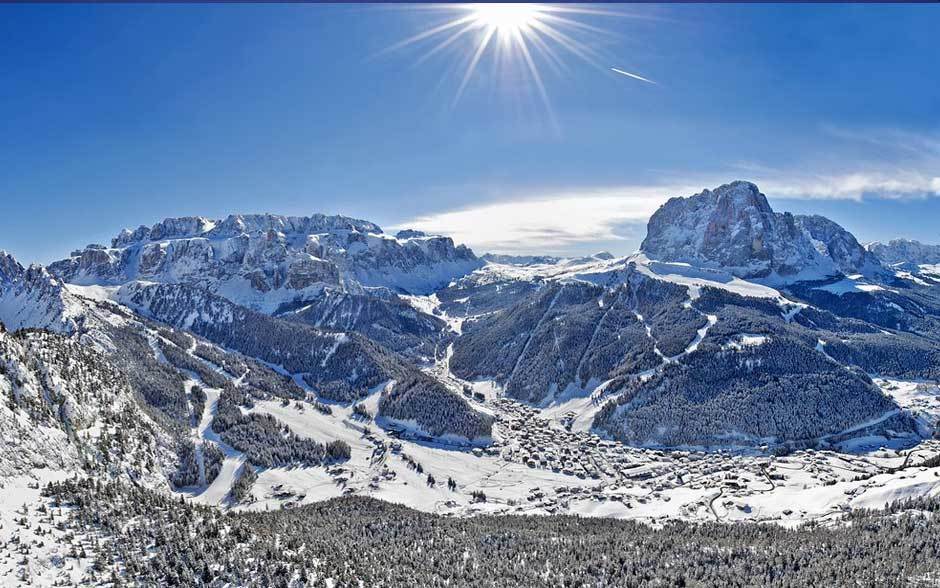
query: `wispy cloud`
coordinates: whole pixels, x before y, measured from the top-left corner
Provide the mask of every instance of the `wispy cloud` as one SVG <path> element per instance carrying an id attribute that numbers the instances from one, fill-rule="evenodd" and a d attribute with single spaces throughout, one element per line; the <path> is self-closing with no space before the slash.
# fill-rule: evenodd
<path id="1" fill-rule="evenodd" d="M 513 253 L 529 253 L 538 252 L 564 254 L 589 248 L 590 244 L 621 241 L 638 241 L 637 230 L 624 235 L 624 226 L 642 227 L 654 211 L 670 197 L 690 195 L 717 186 L 740 176 L 755 182 L 769 198 L 794 199 L 836 199 L 860 201 L 869 198 L 911 199 L 940 195 L 940 178 L 918 173 L 899 173 L 892 175 L 865 173 L 825 176 L 782 177 L 774 173 L 762 172 L 727 175 L 684 185 L 656 186 L 636 186 L 575 190 L 532 198 L 523 198 L 419 216 L 400 225 L 449 236 L 478 250 Z"/>
<path id="2" fill-rule="evenodd" d="M 697 189 L 690 186 L 628 186 L 624 187 L 580 190 L 489 204 L 422 216 L 401 225 L 435 233 L 445 234 L 480 251 L 565 253 L 574 250 L 579 245 L 623 240 L 627 238 L 620 230 L 624 225 L 645 223 L 649 217 L 668 197 L 693 193 Z"/>
<path id="3" fill-rule="evenodd" d="M 837 141 L 834 150 L 848 148 L 859 155 L 847 156 L 843 154 L 843 159 L 850 159 L 851 163 L 838 165 L 838 170 L 821 173 L 808 173 L 803 169 L 795 170 L 753 169 L 755 178 L 761 180 L 761 187 L 769 196 L 814 199 L 845 199 L 858 201 L 868 198 L 895 199 L 914 199 L 940 195 L 940 135 L 893 129 L 850 130 L 831 126 L 823 126 L 824 133 Z M 805 167 L 819 170 L 820 164 L 810 164 Z"/>
<path id="4" fill-rule="evenodd" d="M 866 144 L 877 148 L 882 155 L 888 157 L 895 155 L 912 156 L 916 159 L 940 157 L 940 133 L 919 133 L 901 129 L 889 128 L 868 129 L 862 130 L 845 128 L 832 125 L 822 125 L 822 131 L 830 136 L 849 143 Z"/>
<path id="5" fill-rule="evenodd" d="M 893 171 L 864 171 L 843 174 L 783 177 L 770 177 L 763 181 L 757 179 L 762 190 L 771 197 L 802 199 L 836 199 L 860 201 L 864 199 L 911 199 L 931 197 L 940 194 L 940 177 L 918 171 L 897 169 Z"/>

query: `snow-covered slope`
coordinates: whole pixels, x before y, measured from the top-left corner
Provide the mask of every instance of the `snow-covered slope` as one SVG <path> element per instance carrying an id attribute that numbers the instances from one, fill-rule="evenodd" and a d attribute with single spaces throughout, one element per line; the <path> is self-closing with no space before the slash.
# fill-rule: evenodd
<path id="1" fill-rule="evenodd" d="M 167 219 L 150 227 L 142 226 L 133 231 L 125 230 L 113 239 L 110 246 L 91 245 L 68 258 L 50 265 L 50 270 L 67 282 L 83 285 L 116 285 L 135 280 L 198 285 L 248 307 L 266 312 L 273 312 L 283 305 L 315 297 L 325 287 L 358 288 L 363 287 L 385 287 L 405 293 L 427 293 L 476 268 L 482 264 L 467 247 L 455 246 L 451 238 L 427 235 L 417 231 L 402 231 L 396 236 L 387 235 L 374 223 L 340 216 L 315 215 L 303 218 L 259 213 L 255 215 L 232 215 L 222 220 L 188 217 Z"/>
<path id="2" fill-rule="evenodd" d="M 134 282 L 122 288 L 117 298 L 143 315 L 174 327 L 193 332 L 227 349 L 232 349 L 265 362 L 305 384 L 321 399 L 341 403 L 350 403 L 371 395 L 387 381 L 399 382 L 379 406 L 379 415 L 400 420 L 414 420 L 433 436 L 454 435 L 471 439 L 489 436 L 492 421 L 472 408 L 463 398 L 437 381 L 425 375 L 406 359 L 359 334 L 324 330 L 300 322 L 275 318 L 237 305 L 226 299 L 193 287 L 177 284 L 144 285 Z"/>
<path id="3" fill-rule="evenodd" d="M 281 313 L 278 317 L 303 323 L 324 329 L 359 333 L 391 350 L 417 357 L 432 357 L 435 352 L 452 334 L 441 319 L 417 309 L 404 298 L 394 295 L 383 296 L 345 292 L 333 289 L 325 289 L 321 296 L 303 303 L 299 308 Z"/>
<path id="4" fill-rule="evenodd" d="M 924 356 L 937 356 L 940 346 L 923 337 L 885 335 L 870 327 L 865 340 L 857 345 L 873 349 L 864 356 L 854 355 L 852 338 L 859 326 L 817 309 L 807 310 L 807 304 L 768 287 L 752 284 L 725 274 L 648 260 L 641 255 L 575 266 L 540 267 L 489 283 L 489 287 L 512 291 L 511 281 L 532 279 L 535 289 L 520 291 L 513 301 L 464 320 L 462 335 L 455 341 L 448 365 L 455 375 L 466 380 L 493 379 L 509 397 L 547 408 L 591 395 L 595 407 L 610 401 L 592 422 L 603 434 L 637 445 L 753 446 L 763 444 L 809 444 L 872 420 L 879 434 L 911 437 L 917 433 L 913 421 L 902 418 L 878 420 L 881 416 L 899 411 L 857 368 L 875 372 L 893 369 L 884 354 L 912 348 Z M 486 300 L 486 293 L 465 280 L 438 297 L 450 300 L 467 298 L 462 307 L 471 313 L 477 297 Z M 816 349 L 818 340 L 832 341 L 838 361 Z M 933 373 L 923 365 L 922 378 Z M 744 346 L 740 341 L 761 341 Z"/>
<path id="5" fill-rule="evenodd" d="M 802 446 L 871 453 L 880 446 L 917 448 L 906 458 L 895 455 L 887 469 L 929 462 L 940 446 L 927 440 L 937 423 L 935 380 L 940 377 L 940 287 L 923 277 L 888 271 L 845 230 L 823 217 L 776 214 L 754 185 L 738 182 L 667 204 L 653 217 L 643 252 L 620 259 L 606 253 L 578 258 L 488 256 L 484 261 L 447 239 L 407 230 L 389 237 L 372 223 L 341 217 L 234 216 L 217 221 L 196 217 L 173 219 L 118 235 L 109 246 L 90 246 L 46 272 L 0 256 L 0 318 L 9 328 L 44 327 L 64 333 L 2 333 L 0 391 L 22 400 L 0 410 L 0 426 L 16 444 L 15 471 L 40 465 L 75 474 L 89 462 L 95 475 L 132 477 L 138 452 L 119 437 L 132 429 L 106 407 L 126 407 L 155 429 L 142 434 L 155 459 L 152 484 L 199 502 L 237 508 L 270 508 L 351 493 L 366 494 L 440 512 L 568 512 L 600 516 L 787 519 L 789 506 L 765 502 L 799 497 L 813 517 L 853 501 L 843 490 L 866 493 L 868 474 L 891 477 L 896 471 L 876 469 L 877 457 L 817 457 Z M 768 455 L 792 450 L 805 468 L 773 473 Z M 229 494 L 249 464 L 258 470 L 243 503 Z M 766 493 L 753 516 L 741 509 L 756 493 Z M 890 394 L 885 378 L 903 382 L 908 394 Z M 104 455 L 100 447 L 125 447 L 130 457 Z M 768 474 L 790 476 L 788 483 L 768 486 Z M 68 445 L 73 430 L 91 445 Z M 94 365 L 101 363 L 88 378 L 74 365 Z M 739 474 L 736 489 L 727 482 L 730 469 Z"/>
<path id="6" fill-rule="evenodd" d="M 4 477 L 26 473 L 35 468 L 48 468 L 73 472 L 97 472 L 154 484 L 163 480 L 163 468 L 171 462 L 170 439 L 140 408 L 126 379 L 118 369 L 99 353 L 65 336 L 39 331 L 14 333 L 0 332 L 0 433 L 4 450 L 0 452 L 0 483 Z"/>

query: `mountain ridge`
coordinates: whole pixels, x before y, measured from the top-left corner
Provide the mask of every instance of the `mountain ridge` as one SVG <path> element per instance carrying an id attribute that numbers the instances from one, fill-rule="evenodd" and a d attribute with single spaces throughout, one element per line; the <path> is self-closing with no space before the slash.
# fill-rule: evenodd
<path id="1" fill-rule="evenodd" d="M 897 238 L 884 242 L 876 241 L 868 244 L 867 249 L 886 264 L 901 264 L 928 265 L 940 264 L 940 244 L 927 244 L 913 239 Z"/>
<path id="2" fill-rule="evenodd" d="M 308 217 L 267 214 L 232 215 L 220 220 L 197 217 L 168 218 L 151 226 L 125 230 L 112 240 L 111 247 L 93 244 L 49 265 L 49 271 L 71 284 L 119 285 L 136 279 L 168 283 L 183 282 L 206 287 L 241 304 L 270 313 L 282 306 L 314 297 L 325 287 L 358 291 L 364 288 L 381 287 L 404 293 L 426 293 L 482 265 L 470 249 L 444 236 L 430 236 L 414 231 L 399 232 L 400 237 L 387 235 L 374 223 L 342 216 L 313 215 Z"/>

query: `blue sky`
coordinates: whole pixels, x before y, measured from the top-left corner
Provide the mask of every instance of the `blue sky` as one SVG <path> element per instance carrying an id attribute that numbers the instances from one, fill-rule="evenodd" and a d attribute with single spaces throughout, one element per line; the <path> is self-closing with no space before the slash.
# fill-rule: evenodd
<path id="1" fill-rule="evenodd" d="M 399 41 L 455 17 L 455 11 L 348 5 L 158 5 L 44 6 L 0 5 L 0 200 L 0 246 L 24 261 L 49 262 L 88 242 L 105 242 L 121 228 L 189 214 L 217 217 L 236 212 L 344 213 L 392 227 L 410 225 L 448 233 L 482 251 L 582 253 L 603 249 L 629 254 L 645 234 L 645 219 L 665 199 L 740 178 L 756 181 L 777 209 L 826 214 L 866 240 L 905 236 L 940 243 L 940 45 L 940 6 L 826 5 L 697 5 L 602 7 L 617 14 L 562 14 L 586 26 L 565 29 L 592 52 L 588 62 L 552 43 L 562 65 L 534 55 L 551 107 L 551 117 L 518 53 L 501 62 L 488 49 L 455 105 L 464 70 L 482 30 L 473 30 L 440 52 L 417 63 L 444 35 L 386 52 Z M 610 72 L 612 66 L 655 80 L 654 85 Z"/>

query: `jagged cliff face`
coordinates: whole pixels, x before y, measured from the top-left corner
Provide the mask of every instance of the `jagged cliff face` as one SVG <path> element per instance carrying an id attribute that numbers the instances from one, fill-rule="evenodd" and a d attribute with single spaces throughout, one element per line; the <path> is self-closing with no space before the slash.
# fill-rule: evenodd
<path id="1" fill-rule="evenodd" d="M 827 218 L 817 215 L 798 215 L 794 218 L 819 252 L 833 261 L 841 272 L 845 274 L 859 273 L 869 275 L 876 273 L 882 270 L 879 259 L 859 243 L 854 236 L 839 225 Z"/>
<path id="2" fill-rule="evenodd" d="M 75 331 L 82 317 L 82 308 L 65 288 L 61 281 L 53 277 L 45 268 L 35 265 L 25 268 L 6 252 L 0 251 L 0 322 L 11 331 L 23 328 L 40 328 L 62 333 L 70 333 Z"/>
<path id="3" fill-rule="evenodd" d="M 374 223 L 340 216 L 318 215 L 299 217 L 264 214 L 260 215 L 232 215 L 221 221 L 192 217 L 167 219 L 153 226 L 122 231 L 109 246 L 91 245 L 68 258 L 50 265 L 50 270 L 68 282 L 79 284 L 117 285 L 136 280 L 197 285 L 254 308 L 271 311 L 285 304 L 314 296 L 324 287 L 341 287 L 355 290 L 362 287 L 379 286 L 410 293 L 426 293 L 482 265 L 469 248 L 455 245 L 450 238 L 426 235 L 416 231 L 402 231 L 395 237 L 387 235 Z"/>
<path id="4" fill-rule="evenodd" d="M 736 270 L 747 277 L 763 277 L 773 273 L 796 273 L 802 266 L 818 261 L 818 254 L 800 240 L 801 235 L 791 216 L 779 217 L 772 211 L 766 199 L 752 183 L 735 182 L 685 198 L 672 198 L 653 215 L 648 224 L 648 233 L 640 248 L 653 259 L 708 264 Z"/>
<path id="5" fill-rule="evenodd" d="M 899 264 L 903 263 L 919 265 L 923 264 L 928 265 L 940 264 L 940 245 L 922 243 L 916 240 L 902 239 L 893 239 L 886 243 L 875 242 L 868 245 L 868 250 L 885 264 Z"/>
<path id="6" fill-rule="evenodd" d="M 741 277 L 780 281 L 822 278 L 839 274 L 864 273 L 879 270 L 878 261 L 859 244 L 852 235 L 830 220 L 817 216 L 795 216 L 791 214 L 774 212 L 755 184 L 737 181 L 685 198 L 672 198 L 651 217 L 646 238 L 640 247 L 650 258 L 665 261 L 683 262 L 721 268 Z"/>

